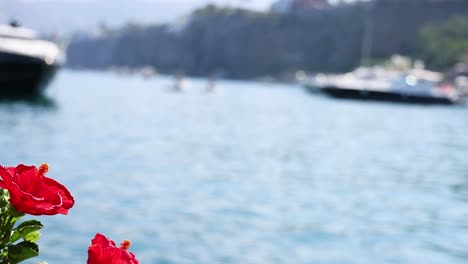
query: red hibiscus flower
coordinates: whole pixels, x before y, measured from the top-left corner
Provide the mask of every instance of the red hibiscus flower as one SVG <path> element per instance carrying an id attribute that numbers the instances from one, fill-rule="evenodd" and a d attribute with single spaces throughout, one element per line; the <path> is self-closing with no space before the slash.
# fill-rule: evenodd
<path id="1" fill-rule="evenodd" d="M 127 250 L 130 245 L 130 241 L 126 240 L 122 242 L 119 248 L 117 248 L 115 242 L 101 234 L 97 233 L 94 239 L 91 240 L 92 244 L 88 249 L 88 257 L 87 264 L 139 264 L 138 260 L 136 260 L 135 255 Z"/>
<path id="2" fill-rule="evenodd" d="M 44 175 L 48 170 L 48 164 L 42 164 L 38 169 L 34 166 L 28 166 L 21 164 L 16 167 L 4 167 L 0 165 L 0 188 L 8 190 L 10 197 L 10 202 L 17 211 L 33 215 L 46 215 L 67 214 L 69 209 L 74 205 L 74 200 L 68 189 L 56 181 Z"/>

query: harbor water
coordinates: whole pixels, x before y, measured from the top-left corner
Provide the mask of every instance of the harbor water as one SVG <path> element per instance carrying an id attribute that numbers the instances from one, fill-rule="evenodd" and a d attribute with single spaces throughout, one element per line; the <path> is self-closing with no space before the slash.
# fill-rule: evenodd
<path id="1" fill-rule="evenodd" d="M 468 106 L 430 106 L 339 100 L 307 93 L 298 86 L 252 82 L 217 81 L 215 93 L 206 93 L 207 80 L 188 79 L 185 92 L 172 92 L 173 78 L 167 77 L 145 78 L 109 73 L 64 70 L 47 89 L 47 97 L 33 102 L 0 101 L 0 163 L 9 167 L 21 163 L 39 165 L 46 161 L 50 167 L 48 175 L 66 185 L 77 201 L 67 216 L 34 217 L 45 224 L 39 243 L 41 255 L 25 263 L 85 263 L 91 238 L 99 231 L 119 243 L 125 239 L 133 241 L 130 249 L 141 263 L 176 264 L 225 264 L 323 263 L 330 264 L 363 263 L 468 263 Z"/>

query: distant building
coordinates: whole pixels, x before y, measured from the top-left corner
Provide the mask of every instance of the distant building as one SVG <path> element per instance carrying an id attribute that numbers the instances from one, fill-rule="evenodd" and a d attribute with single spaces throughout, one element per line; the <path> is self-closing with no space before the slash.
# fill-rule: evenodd
<path id="1" fill-rule="evenodd" d="M 321 9 L 325 8 L 329 6 L 329 4 L 328 0 L 277 0 L 276 2 L 272 4 L 271 9 L 274 12 L 279 13 L 298 12 L 296 11 L 315 9 Z"/>

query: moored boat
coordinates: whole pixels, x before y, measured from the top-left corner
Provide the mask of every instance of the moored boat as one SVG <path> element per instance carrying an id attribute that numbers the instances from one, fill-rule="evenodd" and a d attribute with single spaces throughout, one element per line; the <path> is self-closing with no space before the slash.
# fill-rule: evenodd
<path id="1" fill-rule="evenodd" d="M 52 42 L 40 39 L 35 31 L 21 27 L 14 23 L 7 25 L 0 25 L 0 97 L 19 96 L 34 96 L 42 93 L 61 65 L 61 52 L 58 46 Z"/>
<path id="2" fill-rule="evenodd" d="M 411 74 L 409 73 L 393 72 L 389 71 L 378 74 L 374 72 L 366 72 L 363 75 L 362 68 L 360 73 L 359 71 L 341 75 L 318 76 L 303 85 L 310 92 L 320 92 L 336 98 L 356 99 L 365 100 L 400 102 L 426 104 L 455 104 L 460 102 L 461 98 L 455 86 L 442 82 L 441 77 L 435 75 L 431 75 L 427 72 L 415 71 Z"/>

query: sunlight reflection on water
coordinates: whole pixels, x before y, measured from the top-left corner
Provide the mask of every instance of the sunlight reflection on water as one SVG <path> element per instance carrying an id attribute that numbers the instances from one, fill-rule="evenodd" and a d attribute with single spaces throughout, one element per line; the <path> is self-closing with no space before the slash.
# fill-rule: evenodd
<path id="1" fill-rule="evenodd" d="M 28 263 L 36 263 L 41 260 L 51 263 L 85 263 L 89 242 L 96 232 L 102 232 L 117 241 L 129 238 L 133 243 L 131 249 L 142 263 L 463 263 L 468 260 L 468 135 L 467 108 L 339 101 L 306 93 L 294 87 L 248 82 L 218 82 L 219 94 L 203 94 L 204 80 L 192 80 L 192 90 L 186 93 L 167 92 L 172 80 L 164 77 L 148 80 L 103 73 L 62 71 L 49 90 L 53 106 L 41 106 L 18 102 L 0 103 L 0 160 L 5 165 L 50 163 L 49 175 L 70 188 L 77 201 L 69 216 L 42 217 L 45 227 L 40 243 L 41 256 Z"/>

